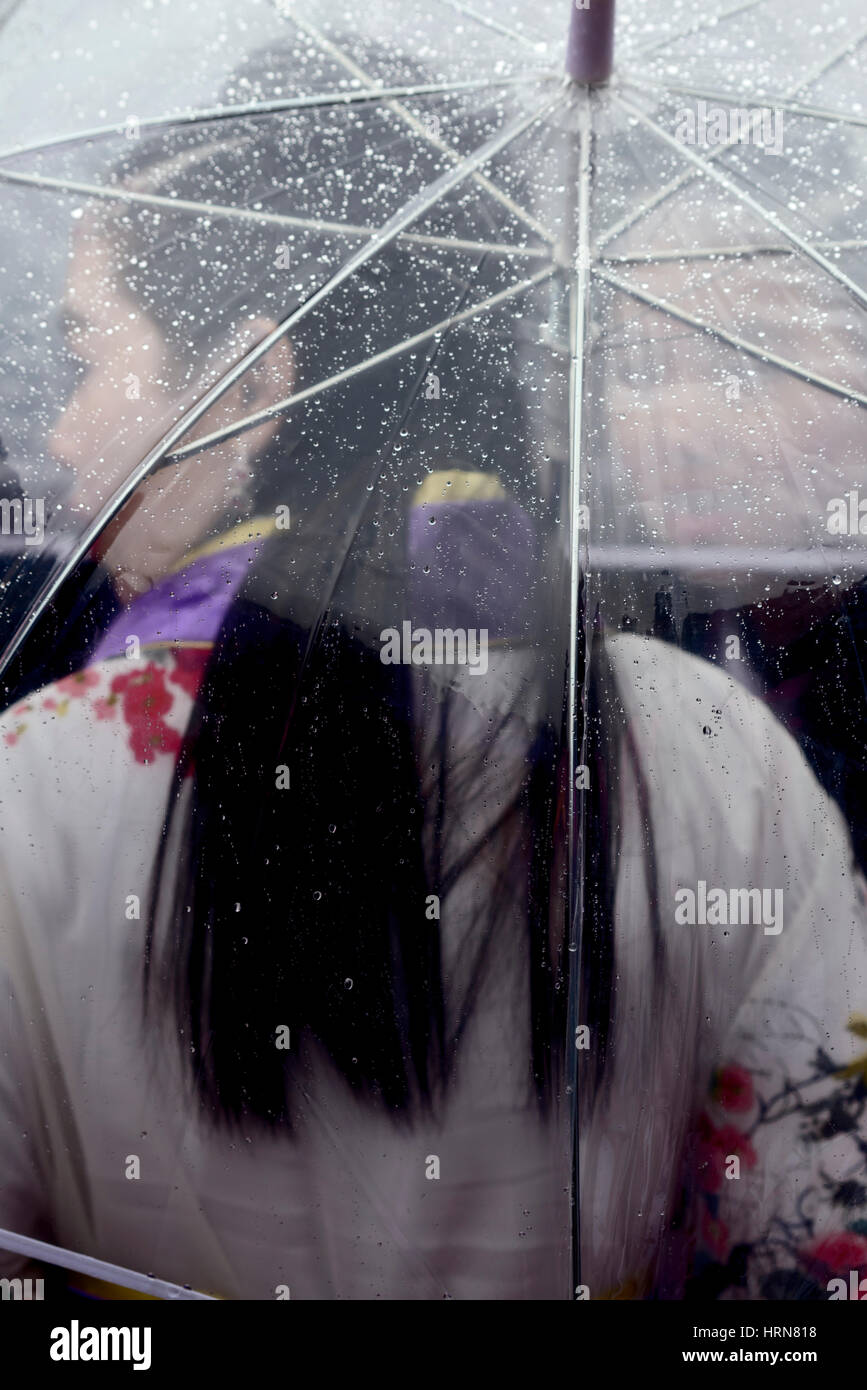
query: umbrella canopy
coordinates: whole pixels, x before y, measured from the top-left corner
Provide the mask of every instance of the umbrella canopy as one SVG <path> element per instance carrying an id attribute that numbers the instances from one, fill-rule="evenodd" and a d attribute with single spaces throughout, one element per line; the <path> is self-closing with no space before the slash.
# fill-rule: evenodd
<path id="1" fill-rule="evenodd" d="M 867 255 L 863 23 L 857 3 L 755 0 L 716 9 L 619 4 L 612 62 L 613 4 L 386 3 L 352 20 L 331 0 L 197 7 L 195 27 L 171 13 L 57 12 L 48 0 L 15 9 L 0 36 L 11 74 L 0 169 L 6 204 L 2 665 L 9 748 L 22 748 L 39 701 L 84 700 L 92 672 L 97 720 L 123 707 L 138 765 L 188 749 L 163 699 L 171 683 L 194 694 L 213 643 L 297 630 L 304 659 L 279 667 L 289 709 L 308 705 L 295 763 L 266 742 L 273 690 L 251 686 L 236 734 L 238 771 L 265 765 L 335 848 L 278 868 L 297 880 L 289 918 L 331 895 L 330 950 L 301 948 L 291 968 L 310 985 L 296 1031 L 314 1039 L 295 1080 L 313 1139 L 296 1141 L 296 1181 L 309 1210 L 326 1190 L 320 1227 L 281 1204 L 269 1138 L 240 1178 L 246 1195 L 230 1213 L 198 1136 L 140 1105 L 140 1133 L 167 1128 L 153 1166 L 181 1196 L 139 1211 L 189 1230 L 189 1258 L 155 1239 L 148 1261 L 130 1232 L 99 1242 L 95 1214 L 110 1179 L 88 1157 L 105 1118 L 84 1109 L 68 1171 L 56 1178 L 53 1231 L 68 1250 L 227 1296 L 262 1296 L 297 1279 L 303 1294 L 443 1296 L 681 1296 L 690 1279 L 711 1296 L 740 1278 L 718 1203 L 717 1166 L 734 1154 L 747 1168 L 772 1105 L 749 1077 L 770 1069 L 743 980 L 790 969 L 769 954 L 784 925 L 773 893 L 788 893 L 802 920 L 854 910 L 845 894 L 811 907 L 791 861 L 832 863 L 849 835 L 863 866 L 867 825 L 860 803 L 864 560 Z M 403 1011 L 394 1050 L 467 1083 L 447 1121 L 387 1149 L 369 1115 L 348 1116 L 316 1050 L 400 1109 L 412 1089 L 370 1021 Z M 209 870 L 223 902 L 243 917 L 230 953 L 239 998 L 274 1030 L 285 1026 L 278 937 L 256 930 L 276 900 L 275 863 L 247 898 L 228 868 Z M 416 850 L 386 836 L 372 881 L 341 878 L 372 824 L 360 808 L 381 774 L 423 819 L 427 885 L 420 925 L 449 921 L 416 958 L 403 921 Z M 805 996 L 838 989 L 848 934 L 777 998 L 773 1040 L 813 1066 L 826 1012 L 806 1016 Z M 778 1296 L 822 1279 L 804 1253 L 824 1232 L 818 1217 L 781 1252 L 753 1232 L 753 1287 Z M 228 1226 L 265 1220 L 251 1197 L 257 1183 L 296 1233 L 260 1281 L 250 1272 L 268 1236 L 258 1227 L 243 1255 L 220 1246 Z M 681 1046 L 714 1083 L 724 1119 L 749 1113 L 752 1130 L 681 1114 Z M 191 1033 L 206 1098 L 233 1109 L 218 1027 Z M 734 942 L 667 947 L 669 930 L 702 921 L 769 948 L 733 961 Z M 808 823 L 765 843 L 766 823 L 781 785 L 812 799 Z M 403 700 L 423 716 L 375 721 L 369 744 L 337 747 L 354 709 L 392 709 Z M 706 914 L 715 890 L 763 897 L 752 925 Z M 695 1189 L 706 1253 L 694 1263 L 677 1218 L 683 1191 Z M 123 682 L 162 649 L 183 662 L 146 695 Z M 356 939 L 381 908 L 394 935 L 376 972 Z M 267 1065 L 259 1068 L 233 1098 L 261 1115 L 271 1106 Z M 58 23 L 76 64 L 55 82 L 44 27 Z M 81 910 L 98 914 L 123 884 L 114 869 Z M 45 1041 L 36 1088 L 47 1108 L 57 1062 Z M 108 1018 L 133 964 L 100 978 Z M 356 1231 L 369 1265 L 347 1271 L 341 1231 Z M 440 997 L 440 1015 L 419 1024 L 407 999 Z M 138 830 L 150 846 L 173 841 L 161 815 Z M 379 683 L 394 667 L 418 684 L 397 697 Z M 748 1019 L 733 1064 L 724 1042 L 735 1017 Z M 429 1221 L 423 1198 L 440 1180 L 449 1198 Z M 814 834 L 825 818 L 840 838 L 823 851 Z M 466 1228 L 473 1257 L 443 1250 Z M 217 709 L 219 684 L 206 685 L 197 708 Z M 425 773 L 406 791 L 411 745 Z M 243 1055 L 244 1011 L 227 1054 Z M 683 858 L 690 835 L 714 853 Z M 621 945 L 603 927 L 626 917 Z M 700 1177 L 681 1177 L 687 1151 Z"/>

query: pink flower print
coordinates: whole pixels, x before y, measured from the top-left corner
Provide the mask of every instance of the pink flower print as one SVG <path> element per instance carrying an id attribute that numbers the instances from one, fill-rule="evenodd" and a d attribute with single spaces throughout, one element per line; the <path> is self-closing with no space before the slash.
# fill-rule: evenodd
<path id="1" fill-rule="evenodd" d="M 755 1093 L 753 1079 L 751 1073 L 743 1067 L 735 1065 L 729 1065 L 717 1070 L 714 1075 L 712 1090 L 714 1100 L 725 1110 L 735 1113 L 747 1113 L 752 1110 L 755 1104 Z"/>
<path id="2" fill-rule="evenodd" d="M 100 674 L 93 669 L 87 668 L 61 679 L 56 684 L 56 689 L 65 696 L 79 697 L 85 695 L 87 690 L 98 684 L 100 680 Z"/>

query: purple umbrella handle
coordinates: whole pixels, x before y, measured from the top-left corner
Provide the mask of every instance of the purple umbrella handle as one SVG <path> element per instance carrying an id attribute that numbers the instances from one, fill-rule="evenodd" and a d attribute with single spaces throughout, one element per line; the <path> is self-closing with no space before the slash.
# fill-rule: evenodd
<path id="1" fill-rule="evenodd" d="M 566 72 L 571 80 L 585 84 L 606 83 L 612 72 L 615 0 L 571 0 L 571 21 L 567 47 Z"/>

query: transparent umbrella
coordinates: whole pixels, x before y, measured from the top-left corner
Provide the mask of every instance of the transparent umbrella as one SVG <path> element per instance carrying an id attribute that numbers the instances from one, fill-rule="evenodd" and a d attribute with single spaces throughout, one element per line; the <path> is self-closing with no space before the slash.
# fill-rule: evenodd
<path id="1" fill-rule="evenodd" d="M 135 960 L 99 977 L 99 1027 L 50 986 L 44 904 L 25 911 L 8 969 L 48 1022 L 29 1067 L 62 1164 L 2 1222 L 8 1250 L 37 1256 L 37 1234 L 51 1234 L 56 1262 L 141 1289 L 203 1289 L 225 1297 L 292 1296 L 631 1297 L 750 1291 L 798 1298 L 838 1273 L 822 1241 L 835 1233 L 830 1188 L 852 1183 L 844 1228 L 863 1242 L 860 1072 L 844 1078 L 850 1018 L 833 1013 L 845 958 L 863 987 L 864 926 L 856 911 L 867 830 L 858 802 L 864 693 L 861 660 L 865 257 L 863 27 L 853 0 L 828 7 L 754 0 L 718 10 L 620 5 L 609 4 L 384 4 L 348 24 L 340 6 L 316 0 L 209 9 L 214 29 L 179 30 L 170 13 L 56 16 L 47 3 L 15 9 L 0 39 L 19 78 L 0 170 L 7 197 L 5 471 L 2 660 L 7 745 L 23 758 L 31 721 L 91 702 L 101 726 L 132 705 L 122 666 L 221 650 L 238 601 L 303 629 L 303 663 L 287 678 L 290 702 L 327 706 L 322 680 L 343 671 L 339 705 L 347 720 L 353 685 L 332 649 L 332 623 L 422 683 L 412 697 L 429 905 L 443 990 L 437 1036 L 455 1098 L 443 1121 L 391 1146 L 369 1116 L 344 1111 L 316 1047 L 348 1078 L 367 1049 L 372 1089 L 391 1095 L 365 1031 L 389 1007 L 412 1022 L 413 966 L 400 929 L 385 1003 L 349 934 L 292 967 L 341 976 L 314 1007 L 293 999 L 288 1031 L 315 1040 L 294 1064 L 313 1140 L 293 1139 L 294 1187 L 286 1198 L 265 1140 L 231 1178 L 235 1207 L 213 1173 L 226 1156 L 144 1097 L 106 1142 L 106 1097 L 139 1084 L 134 1061 L 96 1063 Z M 276 944 L 231 889 L 221 881 L 240 999 L 247 988 L 273 1033 L 284 997 L 265 982 Z M 134 1148 L 132 1130 L 154 1140 L 155 1189 L 123 1219 L 103 1220 L 113 1176 L 94 1155 Z M 54 19 L 82 32 L 65 127 L 32 107 L 33 86 L 48 88 L 43 27 Z M 73 844 L 71 882 L 89 921 L 142 876 L 127 840 L 104 877 Z M 154 697 L 129 723 L 136 765 L 167 767 L 181 733 Z M 206 1101 L 228 1033 L 211 1018 L 192 1044 Z M 334 890 L 353 853 L 344 841 L 319 888 L 344 923 L 351 901 Z M 406 902 L 401 853 L 383 850 L 379 898 Z M 829 918 L 843 924 L 814 958 L 776 904 L 779 891 L 810 942 Z M 749 1192 L 728 1211 L 722 1167 L 734 1158 Z M 253 1192 L 296 1233 L 274 1248 Z M 158 845 L 167 781 L 159 789 L 140 841 Z M 280 746 L 267 760 L 317 799 Z M 98 766 L 97 736 L 80 729 L 77 755 Z M 376 778 L 346 750 L 348 787 Z M 786 1154 L 779 1210 L 763 1193 Z M 118 77 L 101 70 L 115 39 L 122 52 Z M 225 1047 L 243 1059 L 244 1016 Z M 337 736 L 324 713 L 308 744 Z"/>

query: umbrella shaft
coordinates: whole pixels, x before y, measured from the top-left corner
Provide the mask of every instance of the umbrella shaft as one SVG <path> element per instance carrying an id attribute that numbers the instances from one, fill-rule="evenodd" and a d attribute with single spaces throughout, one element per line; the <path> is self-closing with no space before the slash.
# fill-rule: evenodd
<path id="1" fill-rule="evenodd" d="M 615 0 L 571 0 L 571 20 L 567 47 L 566 70 L 570 80 L 584 84 L 606 83 L 612 71 Z"/>

